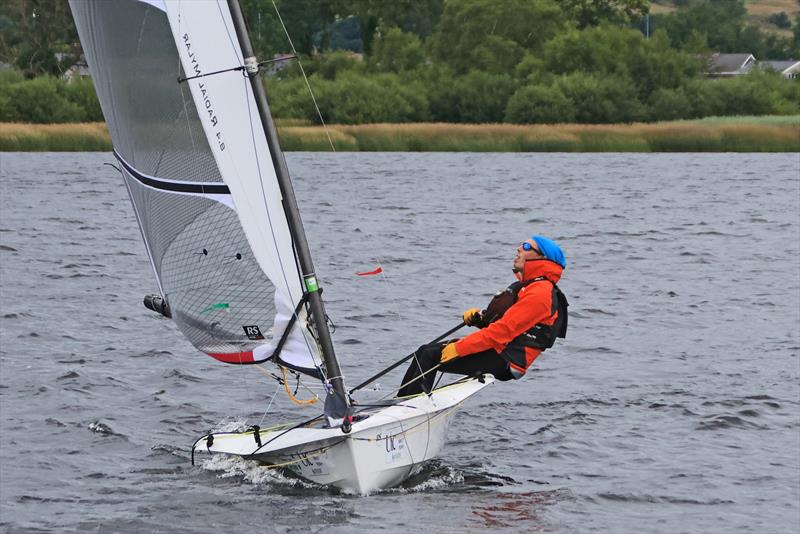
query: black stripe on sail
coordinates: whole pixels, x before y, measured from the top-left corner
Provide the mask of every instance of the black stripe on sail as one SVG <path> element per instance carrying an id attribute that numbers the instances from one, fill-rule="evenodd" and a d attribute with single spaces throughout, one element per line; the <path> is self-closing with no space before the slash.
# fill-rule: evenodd
<path id="1" fill-rule="evenodd" d="M 128 164 L 115 150 L 114 155 L 127 172 L 138 181 L 143 184 L 160 190 L 184 193 L 211 194 L 219 194 L 230 195 L 230 191 L 227 185 L 216 183 L 209 184 L 200 182 L 187 183 L 170 181 L 148 176 L 141 173 Z"/>

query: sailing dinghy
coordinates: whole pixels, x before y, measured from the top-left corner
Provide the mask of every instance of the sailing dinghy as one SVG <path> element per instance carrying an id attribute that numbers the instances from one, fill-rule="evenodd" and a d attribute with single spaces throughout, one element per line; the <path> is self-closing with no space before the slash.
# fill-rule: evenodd
<path id="1" fill-rule="evenodd" d="M 228 454 L 287 468 L 309 481 L 363 494 L 402 483 L 423 462 L 439 454 L 453 413 L 466 399 L 493 381 L 491 376 L 465 378 L 423 395 L 359 405 L 351 395 L 364 384 L 348 391 L 335 354 L 321 293 L 287 168 L 270 112 L 238 0 L 191 1 L 181 0 L 69 0 L 75 22 L 113 143 L 114 155 L 134 209 L 160 294 L 146 298 L 146 306 L 170 318 L 197 349 L 226 364 L 244 365 L 268 362 L 322 382 L 326 393 L 324 413 L 312 419 L 266 429 L 255 426 L 245 432 L 209 434 L 198 439 L 191 451 Z"/>

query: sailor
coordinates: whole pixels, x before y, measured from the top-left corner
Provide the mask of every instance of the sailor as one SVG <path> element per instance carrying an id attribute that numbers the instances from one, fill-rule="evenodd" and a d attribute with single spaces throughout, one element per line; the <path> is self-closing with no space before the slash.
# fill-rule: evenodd
<path id="1" fill-rule="evenodd" d="M 417 351 L 402 381 L 398 397 L 431 392 L 436 374 L 436 366 L 440 364 L 439 371 L 473 376 L 488 373 L 502 381 L 521 378 L 539 354 L 553 345 L 556 337 L 565 337 L 567 322 L 567 299 L 556 285 L 567 263 L 562 250 L 553 240 L 539 235 L 535 235 L 517 247 L 512 269 L 518 281 L 503 291 L 497 293 L 484 311 L 474 308 L 464 311 L 463 318 L 465 325 L 478 327 L 480 329 L 459 340 L 423 345 Z"/>

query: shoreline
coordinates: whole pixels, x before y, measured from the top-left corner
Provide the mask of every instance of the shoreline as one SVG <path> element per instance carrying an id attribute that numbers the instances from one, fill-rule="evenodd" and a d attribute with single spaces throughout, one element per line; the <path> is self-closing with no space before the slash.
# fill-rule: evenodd
<path id="1" fill-rule="evenodd" d="M 461 152 L 800 152 L 800 115 L 777 117 L 719 117 L 691 121 L 598 125 L 575 124 L 535 125 L 424 123 L 344 125 L 329 125 L 330 143 L 322 126 L 296 125 L 297 121 L 278 121 L 279 138 L 284 151 L 331 151 L 331 142 L 337 151 L 398 151 L 409 152 L 432 151 Z M 0 123 L 0 152 L 38 152 L 111 151 L 110 137 L 103 122 L 53 124 Z"/>

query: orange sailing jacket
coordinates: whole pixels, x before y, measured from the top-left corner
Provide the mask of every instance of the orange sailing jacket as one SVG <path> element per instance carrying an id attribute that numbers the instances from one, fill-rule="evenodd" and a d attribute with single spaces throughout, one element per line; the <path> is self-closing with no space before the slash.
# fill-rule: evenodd
<path id="1" fill-rule="evenodd" d="M 464 356 L 492 349 L 509 362 L 509 369 L 514 378 L 520 378 L 543 350 L 529 346 L 523 347 L 514 342 L 537 324 L 554 325 L 559 315 L 553 301 L 553 287 L 560 279 L 563 269 L 559 264 L 546 259 L 537 259 L 526 262 L 521 276 L 517 273 L 517 277 L 522 283 L 542 277 L 546 279 L 533 282 L 519 290 L 517 300 L 500 319 L 458 341 L 455 346 L 457 352 L 460 356 Z"/>

